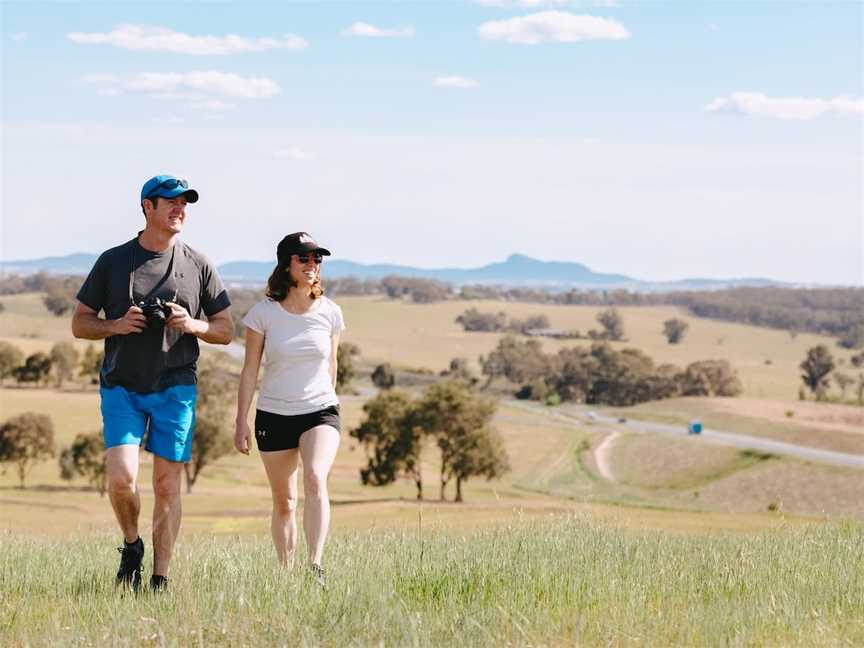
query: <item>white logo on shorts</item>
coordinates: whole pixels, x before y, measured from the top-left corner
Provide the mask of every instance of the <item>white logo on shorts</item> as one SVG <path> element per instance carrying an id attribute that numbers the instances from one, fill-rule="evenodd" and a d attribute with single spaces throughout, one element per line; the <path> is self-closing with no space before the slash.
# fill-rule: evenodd
<path id="1" fill-rule="evenodd" d="M 257 430 L 256 433 L 256 435 L 261 436 L 266 436 L 266 430 Z"/>

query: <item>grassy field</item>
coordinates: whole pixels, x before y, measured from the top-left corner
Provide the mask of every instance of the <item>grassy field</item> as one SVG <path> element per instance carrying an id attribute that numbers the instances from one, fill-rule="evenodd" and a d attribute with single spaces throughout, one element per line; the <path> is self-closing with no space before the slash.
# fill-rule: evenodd
<path id="1" fill-rule="evenodd" d="M 546 645 L 663 646 L 723 645 L 847 646 L 864 645 L 864 528 L 854 524 L 789 527 L 749 536 L 718 534 L 697 537 L 617 530 L 579 516 L 559 516 L 523 520 L 463 534 L 426 524 L 399 531 L 341 533 L 330 543 L 328 589 L 322 592 L 300 566 L 290 571 L 274 570 L 265 538 L 182 539 L 177 552 L 170 591 L 162 595 L 118 596 L 111 583 L 117 560 L 110 536 L 85 535 L 48 542 L 7 534 L 0 543 L 0 632 L 9 645 L 87 646 L 92 645 L 311 645 L 334 646 Z"/>

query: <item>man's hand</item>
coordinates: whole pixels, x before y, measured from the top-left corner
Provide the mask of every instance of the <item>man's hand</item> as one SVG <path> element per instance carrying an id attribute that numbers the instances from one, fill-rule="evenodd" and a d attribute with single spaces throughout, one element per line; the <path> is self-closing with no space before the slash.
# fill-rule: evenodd
<path id="1" fill-rule="evenodd" d="M 206 323 L 200 321 L 193 318 L 184 307 L 174 302 L 167 302 L 167 305 L 172 309 L 172 314 L 166 323 L 166 326 L 176 329 L 184 333 L 195 335 L 203 331 L 206 327 Z"/>
<path id="2" fill-rule="evenodd" d="M 246 421 L 237 421 L 236 426 L 234 440 L 234 445 L 238 452 L 249 455 L 250 451 L 251 435 L 251 429 Z"/>
<path id="3" fill-rule="evenodd" d="M 112 334 L 119 335 L 126 335 L 132 333 L 139 333 L 146 328 L 146 318 L 140 308 L 133 305 L 127 311 L 121 318 L 113 320 L 111 326 Z"/>

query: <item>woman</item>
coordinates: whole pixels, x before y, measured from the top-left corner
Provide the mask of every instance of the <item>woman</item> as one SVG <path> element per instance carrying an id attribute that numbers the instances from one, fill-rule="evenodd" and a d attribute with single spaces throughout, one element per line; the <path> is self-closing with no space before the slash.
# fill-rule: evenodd
<path id="1" fill-rule="evenodd" d="M 234 444 L 239 452 L 249 455 L 251 434 L 248 417 L 263 352 L 266 356 L 264 375 L 258 399 L 255 420 L 255 437 L 270 484 L 273 502 L 271 532 L 279 562 L 286 567 L 293 566 L 297 539 L 298 465 L 302 460 L 304 479 L 304 504 L 303 525 L 313 574 L 323 587 L 322 555 L 330 520 L 330 507 L 326 481 L 340 443 L 339 402 L 335 392 L 339 338 L 345 327 L 340 307 L 324 296 L 320 281 L 320 264 L 329 251 L 321 247 L 304 231 L 285 236 L 277 247 L 278 263 L 268 281 L 267 298 L 253 306 L 243 320 L 246 330 L 245 359 L 240 381 Z"/>

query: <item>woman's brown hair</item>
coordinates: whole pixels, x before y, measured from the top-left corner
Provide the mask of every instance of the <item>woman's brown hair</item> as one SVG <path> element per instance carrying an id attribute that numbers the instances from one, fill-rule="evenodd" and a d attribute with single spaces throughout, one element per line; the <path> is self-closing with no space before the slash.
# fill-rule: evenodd
<path id="1" fill-rule="evenodd" d="M 291 278 L 289 267 L 283 266 L 277 264 L 267 281 L 267 285 L 266 296 L 275 301 L 283 301 L 287 295 L 289 288 L 293 287 L 297 287 L 297 283 Z M 309 295 L 312 299 L 317 299 L 322 296 L 324 292 L 320 279 L 320 265 L 319 272 L 310 288 Z"/>

